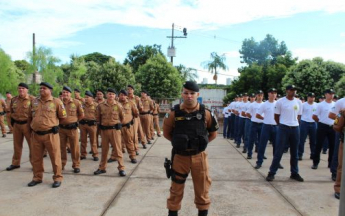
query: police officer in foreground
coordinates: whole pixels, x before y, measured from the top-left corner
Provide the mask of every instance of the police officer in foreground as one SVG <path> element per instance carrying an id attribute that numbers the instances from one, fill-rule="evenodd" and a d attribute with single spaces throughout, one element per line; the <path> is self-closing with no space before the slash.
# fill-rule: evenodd
<path id="1" fill-rule="evenodd" d="M 199 88 L 197 84 L 188 80 L 183 86 L 182 95 L 183 103 L 175 106 L 171 112 L 166 114 L 164 121 L 163 133 L 165 138 L 171 141 L 173 147 L 172 152 L 172 160 L 171 162 L 166 159 L 167 176 L 171 177 L 172 181 L 170 189 L 170 195 L 167 201 L 167 207 L 169 210 L 169 216 L 177 216 L 178 212 L 181 208 L 181 203 L 183 196 L 185 182 L 190 171 L 191 172 L 195 194 L 195 204 L 199 211 L 199 216 L 207 216 L 210 203 L 210 199 L 208 194 L 211 183 L 211 179 L 208 172 L 208 160 L 205 150 L 209 142 L 216 138 L 217 134 L 218 124 L 216 120 L 209 110 L 206 109 L 204 105 L 197 102 L 199 95 Z M 172 168 L 169 167 L 172 162 Z"/>
<path id="2" fill-rule="evenodd" d="M 65 107 L 60 99 L 52 97 L 52 91 L 53 87 L 50 83 L 42 82 L 40 85 L 40 97 L 35 98 L 32 102 L 30 108 L 31 112 L 30 113 L 29 120 L 31 120 L 31 127 L 33 131 L 31 136 L 32 140 L 31 145 L 31 156 L 33 168 L 33 180 L 27 185 L 30 187 L 34 186 L 42 182 L 44 169 L 43 162 L 43 154 L 45 148 L 48 151 L 52 165 L 54 175 L 53 176 L 54 183 L 51 187 L 56 188 L 60 186 L 63 179 L 62 172 L 60 141 L 58 132 L 59 128 L 59 121 L 67 117 Z"/>

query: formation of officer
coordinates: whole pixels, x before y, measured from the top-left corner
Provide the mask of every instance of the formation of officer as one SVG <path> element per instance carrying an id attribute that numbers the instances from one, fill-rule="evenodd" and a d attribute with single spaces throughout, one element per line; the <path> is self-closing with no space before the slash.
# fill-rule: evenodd
<path id="1" fill-rule="evenodd" d="M 141 97 L 142 109 L 140 112 L 140 120 L 142 124 L 142 128 L 147 141 L 147 144 L 151 144 L 151 140 L 153 140 L 152 134 L 151 131 L 151 126 L 153 123 L 152 114 L 154 109 L 152 100 L 149 99 L 147 91 L 143 90 L 141 92 Z"/>
<path id="2" fill-rule="evenodd" d="M 9 130 L 10 131 L 6 133 L 8 134 L 12 134 L 13 132 L 13 128 L 11 124 L 10 125 L 11 120 L 10 111 L 10 106 L 12 98 L 12 94 L 10 92 L 6 92 L 6 100 L 5 98 L 6 106 L 6 119 L 8 124 Z"/>
<path id="3" fill-rule="evenodd" d="M 6 137 L 6 129 L 4 121 L 4 117 L 6 113 L 6 102 L 2 99 L 0 99 L 0 125 L 2 133 L 2 136 L 3 138 Z"/>
<path id="4" fill-rule="evenodd" d="M 167 168 L 168 178 L 171 174 L 171 180 L 170 195 L 167 201 L 167 207 L 169 210 L 169 216 L 177 216 L 180 209 L 186 180 L 190 172 L 192 176 L 195 197 L 194 201 L 197 208 L 199 216 L 206 216 L 211 203 L 209 195 L 209 191 L 211 184 L 211 179 L 208 170 L 208 160 L 205 151 L 208 143 L 215 139 L 217 135 L 218 123 L 210 111 L 206 109 L 204 105 L 197 102 L 199 94 L 199 88 L 197 84 L 193 82 L 187 81 L 183 86 L 181 95 L 183 100 L 182 104 L 175 105 L 171 112 L 166 114 L 163 125 L 163 136 L 171 142 L 173 148 L 172 152 L 171 167 Z"/>

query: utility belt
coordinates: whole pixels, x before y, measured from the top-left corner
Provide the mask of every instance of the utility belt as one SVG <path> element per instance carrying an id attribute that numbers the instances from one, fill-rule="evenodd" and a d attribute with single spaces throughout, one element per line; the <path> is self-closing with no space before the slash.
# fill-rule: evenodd
<path id="1" fill-rule="evenodd" d="M 5 112 L 0 112 L 0 116 L 5 115 L 7 113 Z"/>
<path id="2" fill-rule="evenodd" d="M 207 146 L 208 142 L 208 138 L 203 136 L 199 136 L 194 138 L 190 138 L 185 134 L 174 134 L 172 140 L 172 145 L 175 152 L 177 154 L 189 156 L 190 155 L 195 155 L 205 150 Z"/>
<path id="3" fill-rule="evenodd" d="M 82 125 L 88 124 L 86 125 L 92 126 L 97 125 L 96 120 L 84 120 L 84 119 L 78 122 Z"/>
<path id="4" fill-rule="evenodd" d="M 151 114 L 151 112 L 149 111 L 145 112 L 141 112 L 140 115 L 144 115 Z"/>
<path id="5" fill-rule="evenodd" d="M 125 127 L 130 128 L 132 124 L 133 125 L 134 124 L 134 120 L 132 119 L 131 121 L 125 124 L 122 124 L 122 127 Z"/>
<path id="6" fill-rule="evenodd" d="M 27 124 L 28 123 L 27 119 L 26 121 L 20 121 L 14 120 L 12 117 L 11 120 L 11 125 L 13 126 L 15 124 L 21 124 L 19 125 Z"/>
<path id="7" fill-rule="evenodd" d="M 112 126 L 105 126 L 101 125 L 98 127 L 102 130 L 106 130 L 113 129 L 120 130 L 122 128 L 122 124 L 118 123 L 120 124 L 116 124 Z"/>
<path id="8" fill-rule="evenodd" d="M 78 125 L 78 122 L 73 123 L 64 125 L 60 124 L 59 127 L 61 127 L 63 129 L 69 129 L 67 130 L 77 129 Z"/>
<path id="9" fill-rule="evenodd" d="M 49 133 L 57 134 L 59 131 L 59 126 L 55 126 L 51 129 L 46 131 L 33 131 L 38 135 L 42 135 L 51 134 Z"/>

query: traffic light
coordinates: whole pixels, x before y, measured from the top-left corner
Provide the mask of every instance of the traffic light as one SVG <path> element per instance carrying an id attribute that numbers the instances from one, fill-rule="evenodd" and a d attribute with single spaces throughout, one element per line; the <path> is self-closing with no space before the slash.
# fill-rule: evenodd
<path id="1" fill-rule="evenodd" d="M 187 29 L 185 28 L 183 28 L 183 32 L 184 36 L 187 36 Z"/>

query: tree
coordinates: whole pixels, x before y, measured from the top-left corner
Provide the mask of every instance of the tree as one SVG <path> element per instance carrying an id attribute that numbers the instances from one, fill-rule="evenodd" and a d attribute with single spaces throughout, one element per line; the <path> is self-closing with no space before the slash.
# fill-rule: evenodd
<path id="1" fill-rule="evenodd" d="M 328 70 L 330 74 L 330 76 L 334 82 L 337 82 L 344 76 L 345 72 L 345 64 L 340 63 L 331 61 L 327 61 L 323 64 L 327 72 Z"/>
<path id="2" fill-rule="evenodd" d="M 23 72 L 16 67 L 12 61 L 10 56 L 7 54 L 0 48 L 0 78 L 1 76 L 0 83 L 0 92 L 3 96 L 4 95 L 6 91 L 15 92 L 17 88 L 18 83 L 24 81 L 24 76 Z"/>
<path id="3" fill-rule="evenodd" d="M 147 61 L 144 65 L 140 66 L 138 71 L 136 77 L 137 82 L 141 83 L 143 89 L 150 93 L 151 97 L 156 98 L 174 99 L 179 97 L 182 87 L 182 82 L 181 77 L 179 73 L 175 67 L 171 65 L 163 55 L 157 54 L 159 55 L 154 56 L 147 60 Z"/>
<path id="4" fill-rule="evenodd" d="M 30 65 L 26 60 L 15 60 L 14 62 L 15 66 L 19 69 L 24 73 L 29 69 Z"/>
<path id="5" fill-rule="evenodd" d="M 214 74 L 213 80 L 214 78 L 215 82 L 216 84 L 217 82 L 217 77 L 219 70 L 220 69 L 227 70 L 228 68 L 225 63 L 226 59 L 225 55 L 223 55 L 219 56 L 216 52 L 212 52 L 211 55 L 211 61 L 207 61 L 202 63 L 205 69 L 208 69 L 208 71 Z"/>
<path id="6" fill-rule="evenodd" d="M 329 71 L 327 71 L 322 58 L 317 57 L 311 60 L 304 60 L 300 61 L 297 65 L 292 66 L 283 79 L 282 82 L 283 90 L 286 85 L 293 84 L 300 88 L 298 92 L 301 96 L 306 97 L 309 92 L 313 92 L 318 96 L 322 95 L 325 89 L 333 87 L 334 81 L 331 79 Z"/>
<path id="7" fill-rule="evenodd" d="M 178 70 L 178 71 L 180 74 L 181 78 L 184 82 L 187 81 L 195 81 L 198 76 L 196 70 L 197 69 L 192 68 L 188 68 L 181 64 L 177 66 L 174 67 Z"/>
<path id="8" fill-rule="evenodd" d="M 267 62 L 272 62 L 270 63 L 275 64 L 279 56 L 283 56 L 287 54 L 288 50 L 286 45 L 284 41 L 283 40 L 280 44 L 272 35 L 267 34 L 264 40 L 260 41 L 261 42 L 256 42 L 253 37 L 249 39 L 246 39 L 243 41 L 241 49 L 239 51 L 241 55 L 242 60 L 241 63 L 245 63 L 249 65 L 256 63 L 259 65 L 264 65 L 266 61 Z"/>
<path id="9" fill-rule="evenodd" d="M 80 56 L 85 60 L 83 61 L 88 62 L 92 61 L 95 62 L 99 64 L 103 64 L 108 62 L 111 59 L 116 60 L 113 57 L 99 53 L 100 52 L 94 52 L 86 55 Z"/>
<path id="10" fill-rule="evenodd" d="M 93 92 L 97 89 L 107 90 L 105 89 L 110 88 L 114 88 L 118 91 L 122 89 L 126 89 L 127 85 L 130 84 L 134 85 L 136 88 L 140 89 L 140 85 L 136 84 L 134 75 L 130 66 L 128 65 L 124 65 L 120 63 L 115 61 L 114 59 L 110 59 L 109 61 L 101 65 L 94 62 L 90 62 L 88 66 L 88 72 L 89 78 L 92 82 L 90 84 L 90 88 Z"/>
<path id="11" fill-rule="evenodd" d="M 152 57 L 159 55 L 164 55 L 161 50 L 161 45 L 158 45 L 154 44 L 153 46 L 145 45 L 147 46 L 139 45 L 135 46 L 134 49 L 130 50 L 127 54 L 127 58 L 124 60 L 124 64 L 128 64 L 132 67 L 134 75 L 135 74 L 136 74 L 140 66 L 145 64 L 147 60 L 151 58 Z"/>
<path id="12" fill-rule="evenodd" d="M 62 80 L 63 74 L 63 72 L 59 66 L 57 64 L 61 61 L 57 57 L 53 56 L 51 49 L 43 47 L 39 47 L 36 51 L 34 56 L 32 52 L 28 52 L 27 55 L 29 60 L 30 66 L 27 71 L 26 74 L 30 76 L 31 75 L 37 70 L 42 77 L 42 81 L 48 82 L 53 85 L 54 89 L 53 88 L 53 93 L 56 97 L 58 94 L 62 89 L 62 85 L 58 81 L 58 80 Z M 39 94 L 38 93 L 38 84 L 40 83 L 32 83 L 30 87 L 31 87 L 31 93 L 35 95 Z"/>
<path id="13" fill-rule="evenodd" d="M 64 74 L 62 84 L 69 86 L 72 89 L 77 88 L 83 92 L 84 90 L 88 89 L 91 81 L 84 76 L 86 74 L 87 70 L 86 64 L 83 57 L 80 57 L 72 55 L 70 64 L 65 64 L 60 66 Z"/>
<path id="14" fill-rule="evenodd" d="M 338 95 L 339 96 L 341 97 L 345 97 L 345 87 L 344 89 L 345 83 L 345 75 L 343 75 L 341 79 L 335 84 L 335 90 Z"/>

